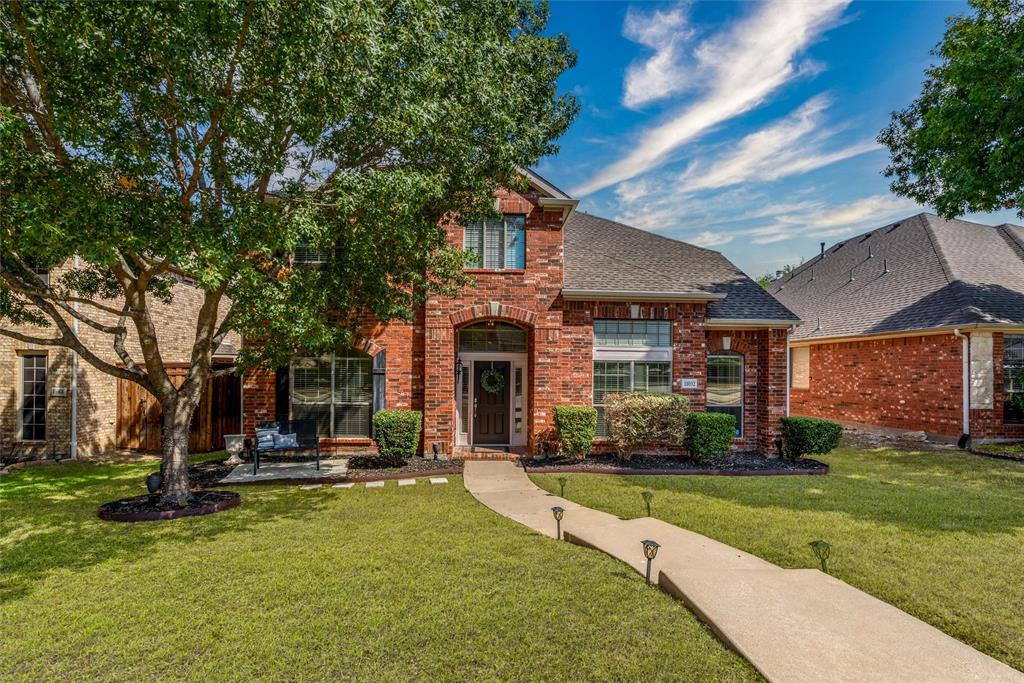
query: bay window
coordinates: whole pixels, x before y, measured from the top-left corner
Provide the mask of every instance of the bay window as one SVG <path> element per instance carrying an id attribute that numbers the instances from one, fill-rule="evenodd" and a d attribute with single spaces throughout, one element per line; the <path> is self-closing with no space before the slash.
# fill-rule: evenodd
<path id="1" fill-rule="evenodd" d="M 501 270 L 506 269 L 525 269 L 525 215 L 507 215 L 497 219 L 488 219 L 472 222 L 465 226 L 464 241 L 464 249 L 473 255 L 472 267 Z"/>

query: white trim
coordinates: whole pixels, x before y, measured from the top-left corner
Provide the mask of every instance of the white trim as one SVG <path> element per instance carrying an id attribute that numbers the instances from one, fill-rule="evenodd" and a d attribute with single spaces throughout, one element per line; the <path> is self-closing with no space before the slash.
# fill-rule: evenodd
<path id="1" fill-rule="evenodd" d="M 474 366 L 475 362 L 509 362 L 510 380 L 508 384 L 509 398 L 509 430 L 510 442 L 502 444 L 473 444 L 474 421 L 471 413 L 468 417 L 466 433 L 461 431 L 462 420 L 461 407 L 461 378 L 457 378 L 455 385 L 455 405 L 456 444 L 460 446 L 476 446 L 497 448 L 522 446 L 527 443 L 529 419 L 529 386 L 528 353 L 493 352 L 479 351 L 456 353 L 456 362 L 462 360 L 462 373 L 468 373 L 469 383 L 468 405 L 472 407 L 475 397 Z M 523 376 L 523 431 L 519 434 L 515 434 L 515 404 L 514 400 L 515 368 L 521 368 Z"/>
<path id="2" fill-rule="evenodd" d="M 962 333 L 959 328 L 953 330 L 954 337 L 960 337 L 962 344 L 962 434 L 970 435 L 970 403 L 971 381 L 970 352 L 970 337 Z"/>
<path id="3" fill-rule="evenodd" d="M 957 328 L 962 332 L 968 332 L 972 330 L 980 330 L 994 332 L 1002 332 L 1012 334 L 1024 334 L 1024 325 L 1014 325 L 979 323 L 952 327 L 918 328 L 872 334 L 868 333 L 791 339 L 790 343 L 797 346 L 827 343 L 841 343 L 849 341 L 866 341 L 921 336 L 952 335 Z"/>
<path id="4" fill-rule="evenodd" d="M 725 298 L 725 294 L 701 292 L 678 292 L 656 291 L 626 290 L 602 290 L 562 289 L 562 299 L 571 300 L 629 301 L 680 302 L 704 302 L 721 300 Z M 792 324 L 791 320 L 786 324 Z"/>
<path id="5" fill-rule="evenodd" d="M 734 319 L 708 318 L 705 325 L 709 329 L 731 329 L 754 328 L 791 328 L 797 325 L 801 325 L 804 321 L 800 320 L 772 319 Z"/>
<path id="6" fill-rule="evenodd" d="M 556 199 L 577 201 L 572 199 L 570 196 L 553 185 L 530 168 L 516 166 L 516 170 L 522 175 L 536 188 Z"/>
<path id="7" fill-rule="evenodd" d="M 672 347 L 593 347 L 593 360 L 648 361 L 672 361 Z"/>

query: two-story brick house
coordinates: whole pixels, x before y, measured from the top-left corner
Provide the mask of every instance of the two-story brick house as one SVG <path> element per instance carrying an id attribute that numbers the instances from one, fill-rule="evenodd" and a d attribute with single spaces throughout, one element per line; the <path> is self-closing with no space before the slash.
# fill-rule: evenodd
<path id="1" fill-rule="evenodd" d="M 530 453 L 551 436 L 555 404 L 596 405 L 601 413 L 605 394 L 633 390 L 676 392 L 689 397 L 693 408 L 726 411 L 738 416 L 737 448 L 771 451 L 779 419 L 787 410 L 787 337 L 798 318 L 718 253 L 576 211 L 577 202 L 533 172 L 524 172 L 530 182 L 529 192 L 497 192 L 496 201 L 503 219 L 446 226 L 450 243 L 475 252 L 479 260 L 471 272 L 475 282 L 456 297 L 429 299 L 412 322 L 366 327 L 362 348 L 327 356 L 299 358 L 275 372 L 252 372 L 243 378 L 244 430 L 251 434 L 259 422 L 288 418 L 317 420 L 324 448 L 356 452 L 371 448 L 371 415 L 381 407 L 423 410 L 425 450 L 436 444 L 447 453 L 494 452 Z"/>

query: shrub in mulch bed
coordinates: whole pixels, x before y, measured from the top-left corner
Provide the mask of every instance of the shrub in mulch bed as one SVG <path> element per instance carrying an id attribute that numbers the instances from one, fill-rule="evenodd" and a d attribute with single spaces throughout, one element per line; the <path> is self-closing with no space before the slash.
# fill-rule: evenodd
<path id="1" fill-rule="evenodd" d="M 108 521 L 135 522 L 144 521 L 167 520 L 189 516 L 206 515 L 235 507 L 240 504 L 240 494 L 230 491 L 196 491 L 187 507 L 174 506 L 163 503 L 159 495 L 145 495 L 108 502 L 99 507 L 98 516 L 102 519 Z"/>
<path id="2" fill-rule="evenodd" d="M 568 458 L 559 458 L 540 461 L 524 461 L 524 467 L 531 473 L 576 471 L 598 473 L 705 474 L 827 474 L 828 466 L 821 462 L 807 458 L 796 461 L 769 459 L 759 453 L 745 452 L 729 452 L 705 457 L 699 462 L 675 455 L 637 455 L 627 463 L 623 463 L 611 454 L 593 454 L 581 461 Z"/>

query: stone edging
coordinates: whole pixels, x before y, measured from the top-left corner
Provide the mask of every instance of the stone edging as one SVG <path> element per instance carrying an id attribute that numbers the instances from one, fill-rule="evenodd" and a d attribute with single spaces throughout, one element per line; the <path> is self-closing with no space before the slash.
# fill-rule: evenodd
<path id="1" fill-rule="evenodd" d="M 986 457 L 1017 462 L 1024 462 L 1024 456 L 1020 456 L 1007 453 L 994 452 L 971 448 L 968 448 L 967 451 L 973 454 Z"/>
<path id="2" fill-rule="evenodd" d="M 523 469 L 529 474 L 558 474 L 565 473 L 625 475 L 666 475 L 729 476 L 791 476 L 824 475 L 829 474 L 829 468 L 772 469 L 752 470 L 712 470 L 678 469 L 603 468 L 599 467 L 529 467 L 524 464 Z"/>
<path id="3" fill-rule="evenodd" d="M 226 482 L 221 481 L 210 485 L 214 487 L 221 486 L 246 486 L 260 484 L 323 484 L 346 483 L 362 483 L 403 479 L 411 479 L 445 475 L 462 475 L 464 471 L 460 468 L 446 468 L 434 470 L 414 472 L 394 473 L 374 476 L 356 477 L 348 477 L 280 478 L 252 481 Z"/>
<path id="4" fill-rule="evenodd" d="M 232 492 L 222 491 L 221 493 L 233 493 L 231 497 L 203 506 L 178 510 L 166 510 L 160 511 L 156 510 L 143 512 L 112 512 L 101 506 L 98 511 L 98 517 L 106 521 L 125 522 L 132 522 L 168 520 L 184 517 L 205 515 L 214 513 L 239 506 L 241 501 L 240 495 Z"/>

